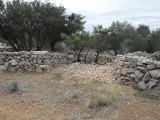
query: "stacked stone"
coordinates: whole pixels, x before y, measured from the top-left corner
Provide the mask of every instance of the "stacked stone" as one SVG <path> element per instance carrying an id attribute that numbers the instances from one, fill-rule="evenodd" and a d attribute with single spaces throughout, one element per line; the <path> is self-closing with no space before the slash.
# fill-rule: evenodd
<path id="1" fill-rule="evenodd" d="M 124 56 L 120 55 L 122 56 L 117 56 L 116 62 L 115 73 L 117 79 L 125 84 L 129 84 L 131 80 L 137 83 L 137 87 L 142 90 L 150 89 L 155 87 L 159 88 L 160 84 L 160 62 L 156 61 L 152 61 L 152 60 L 145 58 L 147 57 L 130 56 Z"/>
<path id="2" fill-rule="evenodd" d="M 18 52 L 0 52 L 0 70 L 5 70 L 13 72 L 20 71 L 26 71 L 30 72 L 34 71 L 39 72 L 48 71 L 52 65 L 59 64 L 69 64 L 77 61 L 77 55 L 75 54 L 70 54 L 54 53 L 50 53 L 47 51 L 33 51 L 29 52 L 25 51 L 22 51 Z M 81 61 L 85 63 L 95 63 L 96 53 L 83 54 L 83 52 L 80 57 Z M 109 62 L 113 62 L 111 61 L 116 58 L 112 57 L 111 57 L 107 55 L 100 55 L 98 64 L 106 64 Z"/>

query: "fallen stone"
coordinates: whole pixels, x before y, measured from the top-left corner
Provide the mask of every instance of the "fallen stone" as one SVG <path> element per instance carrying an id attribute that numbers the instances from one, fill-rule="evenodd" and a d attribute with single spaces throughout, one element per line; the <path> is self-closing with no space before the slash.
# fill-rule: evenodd
<path id="1" fill-rule="evenodd" d="M 16 67 L 12 67 L 8 68 L 8 71 L 10 72 L 14 72 L 18 71 L 14 68 Z"/>
<path id="2" fill-rule="evenodd" d="M 7 68 L 3 65 L 0 65 L 0 71 L 5 71 L 6 69 Z"/>
<path id="3" fill-rule="evenodd" d="M 138 77 L 135 77 L 134 80 L 137 84 L 140 80 Z"/>
<path id="4" fill-rule="evenodd" d="M 137 86 L 138 88 L 138 89 L 142 90 L 146 90 L 147 88 L 147 86 L 144 81 L 140 81 Z"/>
<path id="5" fill-rule="evenodd" d="M 156 86 L 156 82 L 154 81 L 149 81 L 148 86 L 149 86 L 148 89 L 149 90 L 152 88 Z"/>
<path id="6" fill-rule="evenodd" d="M 129 75 L 131 78 L 135 78 L 136 76 L 134 73 Z"/>
<path id="7" fill-rule="evenodd" d="M 40 65 L 39 67 L 43 69 L 48 69 L 49 67 L 49 65 Z"/>
<path id="8" fill-rule="evenodd" d="M 4 65 L 6 67 L 10 66 L 9 65 L 9 62 L 5 62 Z"/>

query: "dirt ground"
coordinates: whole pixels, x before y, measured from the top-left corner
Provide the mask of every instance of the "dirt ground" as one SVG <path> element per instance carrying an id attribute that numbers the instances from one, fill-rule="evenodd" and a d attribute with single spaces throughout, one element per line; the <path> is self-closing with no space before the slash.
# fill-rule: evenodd
<path id="1" fill-rule="evenodd" d="M 74 63 L 70 65 L 64 65 L 54 66 L 50 72 L 44 73 L 12 73 L 0 72 L 0 120 L 160 120 L 160 99 L 150 99 L 139 95 L 138 91 L 129 86 L 119 85 L 114 79 L 112 72 L 113 67 L 110 64 L 106 65 L 98 65 Z M 11 87 L 13 83 L 17 83 L 18 91 L 11 93 Z M 105 100 L 104 97 L 94 97 L 95 93 L 98 96 L 108 96 Z M 103 103 L 103 101 L 110 103 L 111 104 L 95 104 L 98 103 Z"/>

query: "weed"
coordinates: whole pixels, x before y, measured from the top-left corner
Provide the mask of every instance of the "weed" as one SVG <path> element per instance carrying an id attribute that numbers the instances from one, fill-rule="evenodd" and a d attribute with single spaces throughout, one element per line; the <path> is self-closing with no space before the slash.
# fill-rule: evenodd
<path id="1" fill-rule="evenodd" d="M 18 91 L 19 90 L 18 87 L 18 83 L 16 82 L 15 82 L 11 83 L 12 84 L 8 87 L 8 91 L 11 93 L 14 93 Z"/>
<path id="2" fill-rule="evenodd" d="M 91 99 L 88 107 L 91 108 L 101 107 L 108 106 L 112 104 L 114 100 L 113 96 L 109 94 L 99 93 L 93 93 L 91 97 Z"/>
<path id="3" fill-rule="evenodd" d="M 154 93 L 151 91 L 139 91 L 136 93 L 135 94 L 136 97 L 141 97 L 146 99 L 155 100 L 160 100 L 160 96 L 155 93 Z"/>

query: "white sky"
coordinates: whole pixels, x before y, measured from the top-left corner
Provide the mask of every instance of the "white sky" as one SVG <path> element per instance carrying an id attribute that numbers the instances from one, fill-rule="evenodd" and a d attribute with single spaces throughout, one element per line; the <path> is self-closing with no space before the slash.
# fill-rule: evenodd
<path id="1" fill-rule="evenodd" d="M 87 17 L 84 19 L 88 22 L 85 24 L 86 30 L 92 30 L 92 26 L 95 25 L 101 24 L 105 26 L 107 26 L 111 25 L 112 21 L 118 21 L 116 20 L 123 21 L 128 21 L 137 26 L 138 24 L 142 24 L 143 23 L 150 26 L 151 30 L 152 29 L 160 28 L 160 0 L 50 0 L 50 2 L 55 3 L 58 5 L 62 4 L 67 10 L 68 13 L 72 12 L 79 13 Z"/>
<path id="2" fill-rule="evenodd" d="M 72 12 L 76 13 L 81 14 L 86 17 L 85 20 L 86 21 L 85 28 L 87 31 L 91 31 L 94 24 L 94 26 L 100 24 L 101 24 L 104 26 L 110 26 L 113 21 L 127 21 L 132 23 L 133 25 L 138 26 L 138 25 L 143 23 L 150 26 L 151 30 L 152 29 L 160 28 L 160 0 L 47 0 L 48 1 L 56 4 L 57 5 L 62 5 L 67 9 L 67 13 L 71 13 Z M 44 1 L 46 1 L 45 0 L 41 0 Z M 33 0 L 28 0 L 31 1 Z"/>

